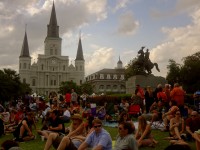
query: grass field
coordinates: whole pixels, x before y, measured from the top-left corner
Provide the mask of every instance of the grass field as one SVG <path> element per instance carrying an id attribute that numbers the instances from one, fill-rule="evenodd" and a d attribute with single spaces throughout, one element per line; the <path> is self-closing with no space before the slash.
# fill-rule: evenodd
<path id="1" fill-rule="evenodd" d="M 162 150 L 169 145 L 169 142 L 163 139 L 163 138 L 168 136 L 169 135 L 168 132 L 162 132 L 159 130 L 152 130 L 152 134 L 153 134 L 155 139 L 160 142 L 155 146 L 157 147 L 153 148 L 149 147 L 143 147 L 139 149 L 141 150 Z M 45 143 L 45 141 L 42 141 L 40 136 L 35 133 L 37 132 L 33 131 L 36 136 L 36 139 L 28 142 L 24 142 L 20 143 L 20 147 L 24 150 L 43 150 Z M 114 141 L 117 134 L 117 128 L 109 127 L 104 127 L 111 135 L 111 136 Z M 10 135 L 5 135 L 0 137 L 0 144 L 4 141 L 8 139 L 13 139 L 13 138 L 12 134 L 8 134 Z M 191 146 L 192 150 L 196 150 L 194 141 L 188 144 Z M 38 126 L 40 126 L 40 123 L 38 123 Z M 66 124 L 66 126 L 68 125 L 70 124 Z M 50 149 L 53 150 L 53 148 Z"/>

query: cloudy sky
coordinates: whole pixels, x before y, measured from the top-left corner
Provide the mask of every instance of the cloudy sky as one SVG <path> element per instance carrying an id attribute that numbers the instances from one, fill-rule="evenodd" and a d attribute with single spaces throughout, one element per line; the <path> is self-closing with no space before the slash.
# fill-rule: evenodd
<path id="1" fill-rule="evenodd" d="M 81 29 L 83 51 L 86 64 L 86 76 L 104 68 L 115 68 L 120 57 L 124 66 L 131 60 L 136 57 L 139 49 L 144 46 L 150 50 L 150 58 L 152 62 L 158 63 L 161 72 L 157 72 L 155 68 L 153 70 L 154 75 L 166 77 L 167 71 L 168 59 L 174 59 L 177 63 L 182 63 L 181 59 L 186 56 L 191 55 L 200 50 L 200 0 L 54 0 L 57 16 L 57 21 L 60 28 L 60 36 L 62 39 L 62 55 L 69 56 L 70 62 L 74 63 L 77 50 L 79 33 Z M 44 41 L 47 34 L 47 25 L 49 22 L 53 0 L 0 0 L 0 69 L 5 68 L 10 68 L 18 71 L 18 65 L 26 24 L 28 25 L 26 29 L 28 38 L 30 54 L 32 58 L 32 63 L 37 61 L 37 54 L 44 54 Z"/>

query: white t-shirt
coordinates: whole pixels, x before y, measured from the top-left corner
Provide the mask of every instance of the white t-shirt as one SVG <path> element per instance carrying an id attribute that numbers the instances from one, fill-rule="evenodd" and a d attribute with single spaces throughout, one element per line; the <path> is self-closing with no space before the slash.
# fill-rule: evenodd
<path id="1" fill-rule="evenodd" d="M 66 116 L 70 118 L 71 116 L 70 112 L 68 111 L 70 110 L 66 110 L 63 114 L 63 116 Z"/>

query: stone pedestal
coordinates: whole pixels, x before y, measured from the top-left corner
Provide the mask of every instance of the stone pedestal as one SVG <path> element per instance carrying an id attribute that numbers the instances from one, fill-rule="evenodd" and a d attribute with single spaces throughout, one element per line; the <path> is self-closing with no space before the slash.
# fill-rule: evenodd
<path id="1" fill-rule="evenodd" d="M 129 94 L 133 94 L 136 88 L 137 83 L 138 84 L 143 88 L 147 87 L 148 86 L 152 87 L 153 91 L 157 86 L 158 84 L 162 84 L 164 86 L 167 82 L 168 81 L 164 78 L 160 76 L 149 75 L 143 76 L 145 75 L 136 75 L 134 76 L 133 76 L 129 78 L 128 79 L 126 82 L 126 93 Z"/>

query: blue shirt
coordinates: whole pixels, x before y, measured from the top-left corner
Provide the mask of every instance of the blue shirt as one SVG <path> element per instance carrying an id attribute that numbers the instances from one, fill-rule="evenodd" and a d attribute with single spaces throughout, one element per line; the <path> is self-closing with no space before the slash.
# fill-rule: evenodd
<path id="1" fill-rule="evenodd" d="M 102 129 L 101 128 L 101 132 L 97 134 L 94 130 L 88 137 L 87 137 L 85 141 L 89 146 L 89 147 L 93 147 L 91 148 L 98 146 L 96 145 L 101 145 L 103 148 L 103 150 L 112 150 L 112 140 L 110 135 L 106 130 Z"/>

